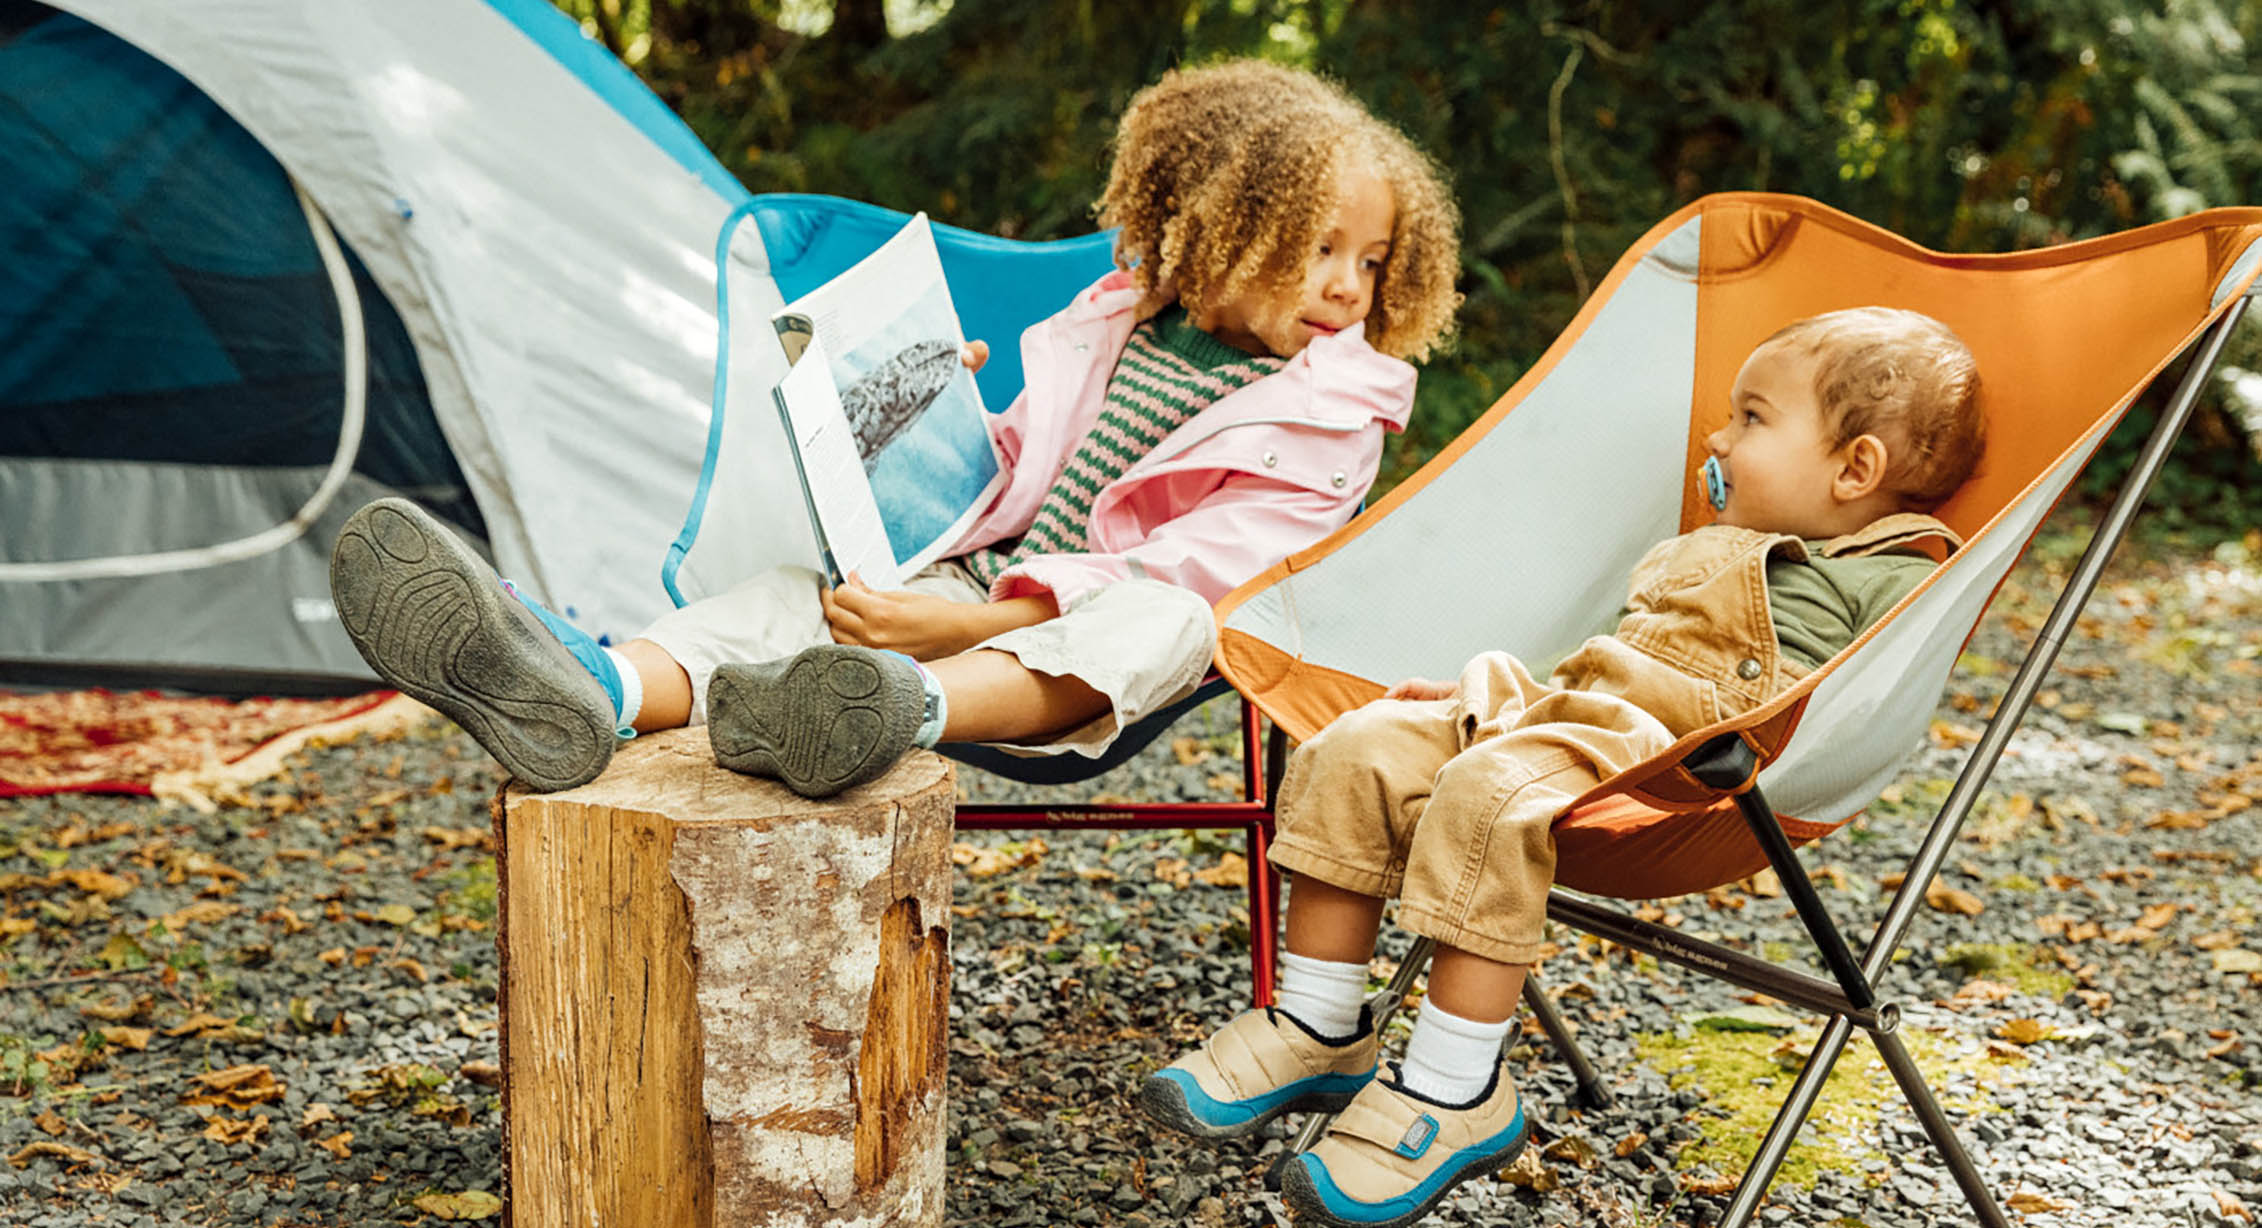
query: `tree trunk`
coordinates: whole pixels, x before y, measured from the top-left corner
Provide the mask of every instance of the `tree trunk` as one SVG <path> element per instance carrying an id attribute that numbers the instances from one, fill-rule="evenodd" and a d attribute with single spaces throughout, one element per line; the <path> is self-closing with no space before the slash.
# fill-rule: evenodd
<path id="1" fill-rule="evenodd" d="M 799 799 L 778 785 L 715 768 L 702 729 L 645 736 L 626 744 L 602 777 L 579 789 L 543 796 L 510 786 L 496 802 L 501 909 L 506 1222 L 525 1228 L 636 1224 L 640 1228 L 938 1225 L 942 1222 L 953 774 L 946 760 L 916 752 L 883 778 L 825 802 Z"/>

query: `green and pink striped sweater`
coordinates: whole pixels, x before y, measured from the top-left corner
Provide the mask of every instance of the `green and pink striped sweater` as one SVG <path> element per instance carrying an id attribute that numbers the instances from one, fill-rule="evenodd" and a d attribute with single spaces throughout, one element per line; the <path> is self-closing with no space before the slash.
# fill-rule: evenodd
<path id="1" fill-rule="evenodd" d="M 1194 327 L 1181 307 L 1174 304 L 1133 331 L 1111 375 L 1101 414 L 1091 431 L 1077 447 L 1039 507 L 1029 529 L 1015 542 L 968 553 L 962 560 L 982 583 L 991 584 L 1012 565 L 1035 555 L 1085 552 L 1093 498 L 1180 426 L 1218 399 L 1284 367 L 1284 359 L 1249 355 Z"/>

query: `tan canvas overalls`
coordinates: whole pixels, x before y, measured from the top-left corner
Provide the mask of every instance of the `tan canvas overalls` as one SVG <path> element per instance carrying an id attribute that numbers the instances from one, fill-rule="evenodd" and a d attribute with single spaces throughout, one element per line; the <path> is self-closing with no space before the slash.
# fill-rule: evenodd
<path id="1" fill-rule="evenodd" d="M 1628 609 L 1615 634 L 1589 639 L 1542 684 L 1509 653 L 1488 652 L 1467 663 L 1455 699 L 1375 702 L 1339 717 L 1293 754 L 1281 784 L 1272 864 L 1365 895 L 1400 898 L 1399 925 L 1443 943 L 1504 963 L 1529 964 L 1539 956 L 1546 896 L 1556 868 L 1552 824 L 1572 800 L 1688 733 L 1765 702 L 1806 673 L 1780 653 L 1768 601 L 1765 567 L 1772 556 L 1805 561 L 1809 547 L 1797 537 L 1712 525 L 1663 542 L 1645 555 L 1631 576 Z M 1854 557 L 1902 547 L 1926 537 L 1956 538 L 1931 517 L 1902 513 L 1820 545 L 1825 557 Z"/>

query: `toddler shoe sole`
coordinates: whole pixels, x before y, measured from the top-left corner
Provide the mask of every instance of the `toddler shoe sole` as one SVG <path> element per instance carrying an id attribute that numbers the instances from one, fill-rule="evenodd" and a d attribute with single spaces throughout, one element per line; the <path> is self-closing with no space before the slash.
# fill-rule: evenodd
<path id="1" fill-rule="evenodd" d="M 510 772 L 538 792 L 554 792 L 586 783 L 604 770 L 616 743 L 612 707 L 601 686 L 500 584 L 480 558 L 430 515 L 406 499 L 388 498 L 368 504 L 349 517 L 332 552 L 330 579 L 337 615 L 361 656 L 388 684 L 449 716 Z"/>
<path id="2" fill-rule="evenodd" d="M 1355 1076 L 1323 1076 L 1340 1081 L 1249 1110 L 1250 1115 L 1243 1120 L 1224 1122 L 1205 1120 L 1190 1103 L 1187 1086 L 1164 1072 L 1156 1072 L 1141 1086 L 1138 1101 L 1143 1111 L 1156 1123 L 1193 1137 L 1214 1140 L 1236 1139 L 1254 1134 L 1271 1121 L 1286 1114 L 1300 1112 L 1339 1112 L 1348 1106 L 1369 1079 Z"/>
<path id="3" fill-rule="evenodd" d="M 873 649 L 825 644 L 779 661 L 721 666 L 711 678 L 708 694 L 708 729 L 716 764 L 731 770 L 779 780 L 796 793 L 809 798 L 829 797 L 882 775 L 910 749 L 924 711 L 923 687 L 917 669 L 899 658 L 891 660 Z"/>
<path id="4" fill-rule="evenodd" d="M 1308 1156 L 1291 1157 L 1282 1178 L 1281 1196 L 1297 1225 L 1318 1225 L 1324 1228 L 1408 1228 L 1428 1215 L 1460 1185 L 1513 1163 L 1528 1143 L 1532 1131 L 1526 1119 L 1514 1141 L 1496 1152 L 1475 1154 L 1461 1161 L 1438 1186 L 1405 1211 L 1381 1219 L 1351 1218 L 1339 1212 L 1312 1177 Z"/>

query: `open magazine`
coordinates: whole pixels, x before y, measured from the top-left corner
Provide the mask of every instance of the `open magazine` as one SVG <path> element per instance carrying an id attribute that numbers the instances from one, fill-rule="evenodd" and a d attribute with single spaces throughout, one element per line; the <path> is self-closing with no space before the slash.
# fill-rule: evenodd
<path id="1" fill-rule="evenodd" d="M 835 583 L 852 571 L 872 587 L 891 588 L 941 554 L 992 499 L 1003 479 L 976 383 L 959 356 L 964 340 L 928 220 L 921 213 L 863 260 L 759 322 L 732 322 L 724 299 L 725 356 L 709 456 L 687 525 L 663 577 L 679 604 L 779 566 L 808 566 Z M 727 263 L 718 275 L 738 281 L 745 271 Z"/>

